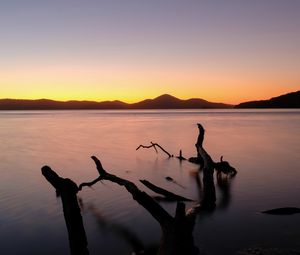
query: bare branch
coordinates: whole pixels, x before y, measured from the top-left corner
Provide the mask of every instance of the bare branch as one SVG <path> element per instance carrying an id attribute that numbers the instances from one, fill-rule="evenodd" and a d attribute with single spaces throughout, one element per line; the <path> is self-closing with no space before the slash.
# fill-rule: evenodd
<path id="1" fill-rule="evenodd" d="M 157 186 L 146 180 L 140 180 L 140 182 L 144 184 L 147 187 L 156 193 L 163 195 L 169 200 L 178 201 L 194 201 L 190 199 L 189 199 L 173 193 Z"/>
<path id="2" fill-rule="evenodd" d="M 85 186 L 90 186 L 96 183 L 101 180 L 107 180 L 116 183 L 121 186 L 124 186 L 128 192 L 132 194 L 133 199 L 137 201 L 141 205 L 162 225 L 169 224 L 173 219 L 171 215 L 166 211 L 150 196 L 146 193 L 138 189 L 138 188 L 134 183 L 107 172 L 103 167 L 100 161 L 96 156 L 92 156 L 93 161 L 95 162 L 98 172 L 100 176 L 96 179 L 94 181 L 81 184 L 80 185 L 81 188 Z"/>
<path id="3" fill-rule="evenodd" d="M 214 209 L 215 207 L 216 197 L 215 190 L 213 172 L 214 174 L 214 163 L 212 159 L 205 149 L 203 147 L 203 143 L 205 131 L 202 125 L 198 123 L 197 125 L 199 130 L 199 133 L 196 145 L 198 156 L 202 158 L 203 160 L 203 175 L 204 195 L 203 199 L 201 203 L 202 208 L 209 209 Z"/>
<path id="4" fill-rule="evenodd" d="M 87 246 L 88 245 L 87 240 L 80 209 L 77 198 L 78 186 L 71 180 L 66 178 L 62 178 L 54 171 L 48 166 L 44 166 L 42 169 L 42 173 L 45 178 L 60 194 L 62 202 L 65 221 L 68 232 L 70 248 L 72 255 L 88 255 L 89 253 Z"/>
<path id="5" fill-rule="evenodd" d="M 90 187 L 98 182 L 102 180 L 102 179 L 100 176 L 94 180 L 90 182 L 81 183 L 79 186 L 78 190 L 81 191 L 83 187 L 88 186 L 86 187 Z"/>
<path id="6" fill-rule="evenodd" d="M 147 146 L 143 145 L 139 145 L 136 150 L 139 150 L 141 148 L 148 148 L 146 149 L 151 148 L 153 147 L 156 151 L 157 152 L 156 146 L 162 150 L 162 151 L 168 155 L 168 157 L 173 157 L 173 155 L 172 155 L 161 146 L 159 144 L 151 142 L 151 145 Z"/>

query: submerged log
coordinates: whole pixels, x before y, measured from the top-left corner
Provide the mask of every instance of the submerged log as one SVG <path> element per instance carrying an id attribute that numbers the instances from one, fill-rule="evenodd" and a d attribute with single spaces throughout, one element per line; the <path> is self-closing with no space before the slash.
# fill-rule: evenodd
<path id="1" fill-rule="evenodd" d="M 166 175 L 165 179 L 170 182 L 171 182 L 184 189 L 186 188 L 186 187 L 180 184 L 171 177 L 167 176 Z"/>
<path id="2" fill-rule="evenodd" d="M 203 164 L 204 163 L 202 158 L 196 157 L 191 157 L 187 160 L 190 162 L 201 166 L 199 167 L 202 168 Z"/>
<path id="3" fill-rule="evenodd" d="M 282 207 L 284 208 L 279 208 L 263 211 L 261 212 L 265 214 L 278 215 L 290 215 L 300 213 L 300 208 L 292 207 Z"/>
<path id="4" fill-rule="evenodd" d="M 226 175 L 228 175 L 233 176 L 237 174 L 237 173 L 236 169 L 229 164 L 229 162 L 225 161 L 223 161 L 223 156 L 221 156 L 220 161 L 221 162 L 215 162 L 214 165 L 215 169 L 217 173 L 217 175 L 219 175 L 223 173 Z"/>
<path id="5" fill-rule="evenodd" d="M 204 159 L 199 152 L 198 146 L 199 147 L 203 148 L 202 147 L 203 144 L 205 131 L 202 125 L 201 124 L 197 124 L 199 131 L 199 132 L 195 146 L 196 148 L 197 153 L 197 157 L 191 157 L 189 158 L 189 162 L 194 163 L 200 165 L 201 168 L 203 168 L 204 164 Z"/>
<path id="6" fill-rule="evenodd" d="M 135 200 L 145 208 L 160 224 L 162 224 L 170 219 L 171 216 L 157 203 L 146 193 L 138 189 L 138 188 L 134 183 L 127 180 L 119 177 L 115 175 L 109 173 L 103 168 L 101 163 L 99 159 L 94 156 L 90 157 L 92 158 L 96 165 L 99 175 L 99 177 L 93 181 L 88 183 L 84 183 L 80 184 L 80 188 L 81 188 L 85 186 L 90 186 L 96 183 L 96 180 L 100 181 L 101 180 L 107 180 L 115 183 L 121 186 L 124 186 L 128 192 L 132 195 L 133 199 Z"/>
<path id="7" fill-rule="evenodd" d="M 201 206 L 207 209 L 214 209 L 216 205 L 216 195 L 214 181 L 214 163 L 211 157 L 210 156 L 203 147 L 203 143 L 205 131 L 202 125 L 198 123 L 197 125 L 199 130 L 199 133 L 197 141 L 195 145 L 197 149 L 197 153 L 203 160 L 203 168 L 202 166 L 203 174 L 203 199 L 201 203 Z"/>
<path id="8" fill-rule="evenodd" d="M 156 193 L 163 195 L 166 198 L 170 201 L 194 201 L 192 200 L 184 197 L 173 193 L 155 185 L 150 182 L 146 180 L 140 180 L 140 182 L 150 189 Z"/>
<path id="9" fill-rule="evenodd" d="M 92 156 L 92 160 L 94 161 L 99 174 L 97 178 L 92 181 L 81 183 L 78 187 L 72 180 L 59 177 L 50 167 L 46 166 L 42 167 L 42 173 L 45 177 L 60 194 L 62 199 L 64 214 L 69 236 L 69 239 L 72 255 L 84 255 L 88 254 L 86 235 L 83 225 L 80 210 L 77 199 L 77 192 L 84 187 L 89 187 L 103 180 L 107 180 L 124 187 L 140 205 L 144 207 L 161 226 L 162 234 L 158 255 L 180 255 L 185 254 L 194 255 L 199 254 L 199 250 L 194 244 L 192 232 L 195 224 L 196 209 L 191 213 L 185 213 L 185 204 L 181 202 L 177 202 L 177 206 L 175 216 L 171 216 L 168 212 L 149 195 L 145 192 L 141 191 L 135 184 L 130 181 L 109 173 L 104 169 L 98 157 Z M 205 131 L 201 124 L 198 124 L 199 134 L 195 145 L 197 150 L 197 160 L 202 163 L 203 177 L 203 197 L 200 208 L 202 210 L 211 211 L 215 209 L 216 203 L 216 198 L 213 173 L 214 173 L 215 164 L 210 156 L 203 147 L 203 143 Z M 193 201 L 156 186 L 145 180 L 141 180 L 142 183 L 156 193 L 162 194 L 166 197 L 172 198 L 177 201 Z M 174 157 L 155 142 L 148 146 L 141 145 L 136 149 L 153 147 L 157 152 L 156 146 L 166 153 L 170 157 Z M 142 251 L 141 245 L 135 251 Z M 179 158 L 183 159 L 181 151 Z"/>
<path id="10" fill-rule="evenodd" d="M 161 255 L 182 255 L 184 254 L 195 255 L 199 254 L 199 250 L 194 244 L 193 231 L 195 223 L 195 217 L 187 217 L 185 210 L 185 204 L 179 201 L 177 204 L 175 216 L 172 220 L 168 225 L 162 228 L 162 242 L 161 242 L 158 254 Z"/>
<path id="11" fill-rule="evenodd" d="M 189 158 L 189 162 L 200 165 L 201 170 L 204 166 L 206 160 L 201 153 L 200 154 L 199 148 L 203 148 L 203 145 L 205 130 L 201 124 L 196 124 L 198 125 L 199 133 L 196 144 L 195 144 L 197 152 L 197 157 L 191 157 Z M 220 162 L 215 162 L 210 158 L 212 162 L 213 167 L 216 171 L 218 175 L 222 174 L 229 175 L 233 177 L 237 174 L 237 170 L 233 167 L 227 161 L 223 161 L 223 155 L 222 157 L 221 155 Z"/>
<path id="12" fill-rule="evenodd" d="M 179 151 L 179 156 L 176 157 L 181 161 L 186 160 L 186 159 L 187 158 L 183 157 L 182 152 L 182 150 Z"/>
<path id="13" fill-rule="evenodd" d="M 63 207 L 64 216 L 68 232 L 70 249 L 72 255 L 88 255 L 89 253 L 87 246 L 88 244 L 85 231 L 83 224 L 81 213 L 77 198 L 78 187 L 72 180 L 68 179 L 62 178 L 54 171 L 48 166 L 44 166 L 41 171 L 43 175 L 46 179 L 56 190 L 60 195 L 62 201 Z"/>
<path id="14" fill-rule="evenodd" d="M 185 204 L 178 202 L 175 217 L 173 217 L 150 196 L 145 192 L 141 191 L 134 183 L 107 172 L 103 167 L 99 159 L 92 155 L 92 158 L 96 165 L 99 175 L 94 181 L 81 184 L 80 188 L 86 186 L 90 186 L 101 180 L 108 180 L 126 188 L 126 189 L 138 203 L 146 209 L 160 225 L 162 230 L 162 236 L 158 254 L 161 255 L 180 255 L 185 254 L 194 255 L 199 254 L 198 248 L 196 248 L 193 242 L 193 238 L 192 233 L 194 225 L 194 218 L 186 217 L 185 210 Z"/>

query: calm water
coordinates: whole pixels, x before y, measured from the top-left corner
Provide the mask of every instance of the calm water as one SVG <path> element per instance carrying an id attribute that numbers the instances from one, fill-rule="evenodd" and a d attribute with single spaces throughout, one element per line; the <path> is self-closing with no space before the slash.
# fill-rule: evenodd
<path id="1" fill-rule="evenodd" d="M 40 168 L 46 164 L 52 167 L 61 176 L 70 178 L 78 184 L 98 176 L 90 155 L 97 155 L 107 170 L 135 182 L 142 189 L 148 192 L 137 180 L 146 179 L 164 188 L 196 200 L 199 198 L 199 190 L 193 174 L 197 171 L 197 166 L 187 162 L 179 163 L 177 159 L 169 159 L 160 151 L 157 155 L 154 150 L 135 150 L 139 144 L 148 144 L 152 141 L 158 143 L 175 155 L 182 149 L 185 157 L 196 156 L 194 145 L 197 135 L 196 123 L 201 122 L 207 130 L 204 145 L 215 161 L 222 155 L 238 170 L 238 175 L 223 189 L 216 184 L 217 198 L 217 208 L 213 214 L 198 217 L 194 231 L 195 243 L 206 254 L 232 254 L 246 247 L 262 246 L 267 247 L 285 247 L 300 248 L 300 215 L 284 216 L 274 216 L 259 214 L 263 210 L 286 206 L 300 206 L 300 110 L 225 110 L 179 111 L 162 110 L 152 111 L 0 111 L 0 254 L 69 254 L 67 233 L 63 217 L 60 199 L 56 198 L 54 190 L 41 175 Z M 158 223 L 141 207 L 132 198 L 123 188 L 109 182 L 97 183 L 92 189 L 87 188 L 79 193 L 83 206 L 83 218 L 89 242 L 90 254 L 131 254 L 132 249 L 124 236 L 124 230 L 130 233 L 147 247 L 158 244 L 160 237 L 160 229 Z M 174 213 L 175 203 L 161 203 L 170 213 Z M 165 180 L 165 176 L 170 176 L 185 188 Z M 188 203 L 187 207 L 192 207 L 195 203 Z"/>

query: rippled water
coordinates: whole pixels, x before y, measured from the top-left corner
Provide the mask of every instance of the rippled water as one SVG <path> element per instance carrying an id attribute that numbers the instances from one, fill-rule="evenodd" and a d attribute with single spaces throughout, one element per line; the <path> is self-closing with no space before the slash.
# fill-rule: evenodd
<path id="1" fill-rule="evenodd" d="M 60 176 L 70 178 L 78 184 L 98 176 L 90 155 L 98 156 L 105 168 L 111 172 L 134 182 L 142 189 L 153 194 L 139 183 L 139 179 L 146 179 L 160 186 L 195 200 L 199 200 L 199 188 L 193 174 L 198 170 L 197 166 L 187 162 L 180 163 L 176 158 L 169 159 L 160 151 L 157 155 L 153 149 L 134 150 L 140 144 L 148 145 L 152 141 L 158 143 L 176 156 L 181 148 L 185 157 L 195 156 L 195 143 L 197 135 L 196 122 L 202 123 L 207 130 L 204 145 L 207 150 L 216 161 L 222 155 L 238 170 L 238 174 L 225 188 L 216 184 L 217 198 L 217 209 L 211 214 L 198 216 L 194 232 L 195 243 L 206 254 L 233 254 L 238 250 L 259 245 L 265 247 L 300 247 L 300 214 L 284 217 L 259 214 L 263 210 L 286 206 L 300 206 L 300 110 L 294 110 L 168 110 L 141 111 L 0 111 L 0 240 L 1 254 L 69 254 L 68 239 L 60 199 L 56 198 L 54 190 L 42 176 L 40 170 L 43 165 L 50 165 Z M 131 254 L 132 248 L 124 236 L 124 232 L 130 233 L 146 246 L 158 245 L 160 237 L 160 229 L 158 223 L 140 206 L 135 202 L 125 189 L 109 182 L 95 184 L 92 189 L 86 188 L 78 194 L 83 203 L 83 218 L 89 242 L 90 254 Z M 162 202 L 161 204 L 173 215 L 176 204 Z M 166 176 L 173 177 L 180 185 L 165 181 Z M 186 207 L 192 207 L 195 203 L 188 203 Z"/>

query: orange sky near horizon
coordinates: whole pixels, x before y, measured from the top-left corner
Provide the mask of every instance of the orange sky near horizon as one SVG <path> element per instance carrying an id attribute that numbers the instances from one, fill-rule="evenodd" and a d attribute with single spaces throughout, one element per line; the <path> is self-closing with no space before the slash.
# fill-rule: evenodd
<path id="1" fill-rule="evenodd" d="M 45 98 L 49 99 L 65 101 L 70 100 L 91 100 L 96 101 L 115 100 L 119 100 L 130 103 L 139 101 L 148 98 L 154 98 L 162 94 L 170 94 L 182 99 L 195 98 L 200 98 L 214 102 L 222 102 L 231 104 L 235 104 L 246 101 L 266 99 L 283 94 L 299 90 L 300 88 L 300 80 L 292 74 L 274 73 L 274 75 L 262 76 L 257 70 L 247 73 L 241 69 L 231 70 L 228 68 L 222 72 L 213 70 L 208 68 L 191 67 L 187 68 L 175 66 L 163 69 L 150 67 L 127 66 L 125 67 L 116 65 L 110 66 L 103 66 L 95 64 L 77 65 L 69 63 L 64 66 L 53 65 L 45 66 L 25 66 L 19 67 L 15 66 L 10 68 L 6 67 L 0 79 L 1 87 L 0 98 L 35 99 Z"/>

